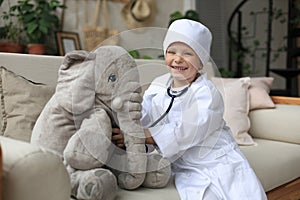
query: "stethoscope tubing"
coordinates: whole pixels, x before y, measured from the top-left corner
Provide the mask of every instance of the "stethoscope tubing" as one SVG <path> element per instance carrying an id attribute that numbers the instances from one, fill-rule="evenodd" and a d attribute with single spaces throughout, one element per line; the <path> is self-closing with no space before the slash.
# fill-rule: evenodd
<path id="1" fill-rule="evenodd" d="M 168 114 L 171 109 L 175 98 L 178 97 L 182 96 L 183 94 L 187 92 L 187 91 L 190 86 L 189 84 L 189 86 L 180 91 L 177 95 L 171 94 L 171 89 L 170 85 L 167 89 L 167 93 L 170 98 L 171 96 L 171 100 L 168 107 L 164 113 L 156 120 L 150 125 L 150 127 L 154 127 L 159 122 Z"/>

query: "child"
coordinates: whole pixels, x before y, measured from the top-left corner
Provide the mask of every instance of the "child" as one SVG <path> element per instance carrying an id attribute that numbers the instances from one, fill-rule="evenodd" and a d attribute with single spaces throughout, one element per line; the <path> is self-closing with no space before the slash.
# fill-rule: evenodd
<path id="1" fill-rule="evenodd" d="M 230 130 L 226 125 L 223 119 L 224 104 L 221 95 L 212 82 L 207 79 L 205 74 L 201 73 L 203 66 L 208 62 L 212 37 L 210 31 L 199 22 L 183 19 L 172 23 L 167 32 L 163 45 L 165 56 L 165 61 L 170 73 L 157 78 L 152 83 L 144 95 L 142 107 L 143 116 L 141 120 L 142 124 L 145 128 L 146 143 L 156 145 L 160 153 L 171 161 L 176 187 L 182 200 L 217 200 L 221 199 L 228 200 L 243 200 L 247 199 L 256 200 L 267 199 L 262 186 L 248 162 L 233 138 Z"/>

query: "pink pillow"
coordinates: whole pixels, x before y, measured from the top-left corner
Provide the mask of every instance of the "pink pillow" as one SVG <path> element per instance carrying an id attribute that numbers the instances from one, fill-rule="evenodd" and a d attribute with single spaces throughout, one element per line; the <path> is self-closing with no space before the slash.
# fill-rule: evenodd
<path id="1" fill-rule="evenodd" d="M 252 77 L 251 80 L 251 85 L 249 89 L 250 95 L 250 110 L 268 108 L 274 108 L 275 106 L 270 96 L 269 95 L 272 84 L 274 80 L 274 78 L 272 77 Z"/>
<path id="2" fill-rule="evenodd" d="M 216 86 L 221 93 L 224 100 L 224 119 L 231 130 L 234 138 L 239 145 L 252 145 L 256 144 L 253 139 L 248 132 L 250 128 L 250 121 L 248 116 L 249 110 L 249 89 L 251 81 L 249 77 L 241 78 L 222 78 L 212 77 L 212 81 Z"/>

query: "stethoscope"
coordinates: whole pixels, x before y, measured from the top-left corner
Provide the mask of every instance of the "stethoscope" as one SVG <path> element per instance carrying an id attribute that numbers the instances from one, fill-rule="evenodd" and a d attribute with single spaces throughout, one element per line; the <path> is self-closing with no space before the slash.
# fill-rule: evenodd
<path id="1" fill-rule="evenodd" d="M 191 84 L 190 85 L 186 87 L 180 91 L 172 91 L 172 92 L 176 94 L 172 94 L 171 92 L 171 87 L 170 85 L 167 89 L 167 93 L 170 98 L 171 96 L 171 100 L 170 103 L 168 107 L 164 113 L 163 115 L 162 115 L 149 126 L 152 127 L 153 127 L 165 117 L 169 112 L 172 107 L 174 100 L 176 97 L 180 97 L 181 96 L 185 93 L 186 93 Z"/>

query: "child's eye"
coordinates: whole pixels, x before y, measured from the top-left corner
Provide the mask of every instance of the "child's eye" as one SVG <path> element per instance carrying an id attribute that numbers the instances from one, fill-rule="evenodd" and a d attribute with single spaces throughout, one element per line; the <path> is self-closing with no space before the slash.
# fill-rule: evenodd
<path id="1" fill-rule="evenodd" d="M 175 51 L 169 50 L 168 49 L 167 54 L 175 54 Z"/>
<path id="2" fill-rule="evenodd" d="M 189 56 L 193 56 L 193 53 L 189 52 L 185 52 L 184 55 Z"/>

